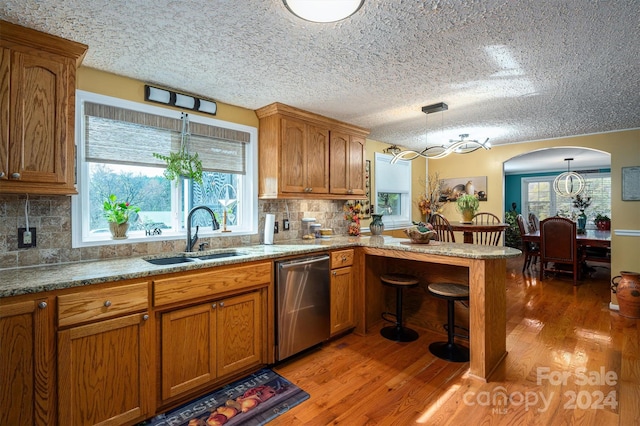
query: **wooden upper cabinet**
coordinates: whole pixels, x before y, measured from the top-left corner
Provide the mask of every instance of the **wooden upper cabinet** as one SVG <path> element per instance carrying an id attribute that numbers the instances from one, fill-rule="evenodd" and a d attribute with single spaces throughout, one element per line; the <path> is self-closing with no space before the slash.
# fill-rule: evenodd
<path id="1" fill-rule="evenodd" d="M 260 120 L 259 129 L 259 197 L 264 199 L 283 198 L 333 199 L 348 199 L 355 195 L 365 195 L 364 186 L 365 140 L 368 130 L 275 102 L 256 111 Z"/>
<path id="2" fill-rule="evenodd" d="M 0 71 L 0 119 L 2 126 L 0 153 L 0 193 L 69 194 L 75 194 L 74 180 L 75 148 L 74 134 L 75 116 L 75 80 L 76 70 L 86 51 L 87 46 L 2 21 L 0 27 L 0 45 L 2 49 Z"/>
<path id="3" fill-rule="evenodd" d="M 344 133 L 332 131 L 330 141 L 330 162 L 331 166 L 330 173 L 330 192 L 333 194 L 343 194 L 351 196 L 365 194 L 364 180 L 365 162 L 365 138 Z"/>

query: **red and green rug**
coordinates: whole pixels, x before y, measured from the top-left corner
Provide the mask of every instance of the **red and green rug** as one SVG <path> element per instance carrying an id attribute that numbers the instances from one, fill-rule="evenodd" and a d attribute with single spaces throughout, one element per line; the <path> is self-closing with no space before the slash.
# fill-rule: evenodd
<path id="1" fill-rule="evenodd" d="M 309 394 L 287 380 L 270 369 L 263 369 L 258 372 L 168 412 L 157 416 L 140 424 L 146 426 L 202 426 L 263 425 L 309 398 Z"/>

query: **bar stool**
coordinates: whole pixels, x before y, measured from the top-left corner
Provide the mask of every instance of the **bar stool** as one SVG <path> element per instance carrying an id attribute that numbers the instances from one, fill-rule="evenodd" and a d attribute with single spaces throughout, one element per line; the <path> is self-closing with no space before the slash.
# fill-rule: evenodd
<path id="1" fill-rule="evenodd" d="M 415 287 L 419 284 L 419 280 L 415 277 L 410 275 L 392 273 L 394 274 L 383 274 L 380 278 L 381 282 L 385 285 L 396 288 L 396 313 L 384 312 L 381 317 L 386 321 L 391 321 L 385 317 L 387 315 L 395 317 L 395 325 L 382 328 L 380 332 L 382 336 L 390 340 L 401 342 L 410 342 L 418 339 L 418 333 L 411 329 L 403 326 L 403 317 L 402 313 L 403 305 L 403 289 L 408 288 Z"/>
<path id="2" fill-rule="evenodd" d="M 454 341 L 455 331 L 455 312 L 454 301 L 469 300 L 469 286 L 453 283 L 431 283 L 428 287 L 430 294 L 436 297 L 447 300 L 448 308 L 448 320 L 445 326 L 448 336 L 447 342 L 434 342 L 430 344 L 429 349 L 432 354 L 442 359 L 453 362 L 468 362 L 470 359 L 468 348 L 457 344 Z M 462 335 L 458 337 L 468 337 Z"/>

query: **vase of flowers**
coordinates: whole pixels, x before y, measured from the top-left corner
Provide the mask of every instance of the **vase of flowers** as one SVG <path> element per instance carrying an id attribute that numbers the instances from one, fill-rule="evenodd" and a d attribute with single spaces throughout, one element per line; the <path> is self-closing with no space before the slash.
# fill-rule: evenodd
<path id="1" fill-rule="evenodd" d="M 585 213 L 585 209 L 591 205 L 591 197 L 586 196 L 584 197 L 579 194 L 572 198 L 572 203 L 575 208 L 579 209 L 580 213 L 577 218 L 577 233 L 584 234 L 585 232 L 587 217 Z"/>
<path id="2" fill-rule="evenodd" d="M 131 213 L 137 213 L 141 210 L 138 206 L 133 206 L 128 202 L 118 201 L 116 195 L 112 194 L 104 201 L 103 206 L 104 216 L 108 222 L 113 239 L 126 239 L 129 226 L 129 218 Z"/>
<path id="3" fill-rule="evenodd" d="M 479 208 L 479 201 L 477 197 L 473 195 L 467 194 L 463 194 L 457 198 L 456 203 L 456 207 L 458 211 L 463 217 L 462 223 L 471 223 L 473 220 L 474 215 L 475 215 Z"/>
<path id="4" fill-rule="evenodd" d="M 361 217 L 362 205 L 357 201 L 347 201 L 343 207 L 344 215 L 345 220 L 349 221 L 347 229 L 348 235 L 353 236 L 360 236 L 360 221 Z"/>
<path id="5" fill-rule="evenodd" d="M 436 174 L 428 176 L 428 180 L 425 184 L 425 189 L 424 193 L 420 195 L 417 203 L 421 214 L 425 218 L 425 222 L 428 222 L 432 214 L 440 212 L 447 201 L 445 196 L 443 200 L 442 194 L 441 181 L 437 172 Z"/>

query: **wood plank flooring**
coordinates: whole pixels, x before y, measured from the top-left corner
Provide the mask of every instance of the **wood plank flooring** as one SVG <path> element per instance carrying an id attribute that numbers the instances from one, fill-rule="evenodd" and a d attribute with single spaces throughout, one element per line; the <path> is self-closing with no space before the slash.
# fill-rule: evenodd
<path id="1" fill-rule="evenodd" d="M 449 363 L 431 355 L 427 348 L 432 341 L 446 340 L 446 335 L 411 324 L 421 335 L 417 341 L 409 343 L 392 342 L 382 338 L 375 329 L 365 336 L 347 335 L 325 344 L 320 348 L 276 365 L 273 369 L 309 393 L 311 398 L 272 421 L 270 425 L 460 425 L 640 425 L 640 320 L 627 319 L 608 309 L 610 269 L 600 268 L 575 288 L 566 276 L 538 281 L 537 270 L 521 274 L 522 257 L 507 262 L 507 356 L 489 384 L 467 377 L 468 363 Z"/>

